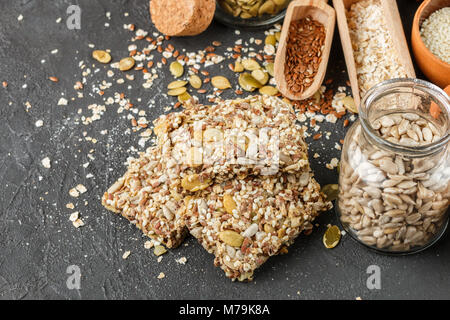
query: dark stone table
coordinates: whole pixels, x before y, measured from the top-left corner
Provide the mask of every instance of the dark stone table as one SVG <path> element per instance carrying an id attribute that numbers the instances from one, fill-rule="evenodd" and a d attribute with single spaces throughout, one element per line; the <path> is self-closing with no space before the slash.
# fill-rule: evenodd
<path id="1" fill-rule="evenodd" d="M 123 28 L 123 23 L 135 23 L 137 27 L 153 31 L 149 18 L 147 1 L 107 0 L 51 1 L 18 0 L 0 2 L 0 82 L 7 81 L 9 86 L 0 89 L 0 299 L 131 299 L 135 298 L 162 299 L 191 298 L 196 299 L 243 298 L 258 299 L 311 299 L 450 298 L 450 238 L 446 235 L 436 245 L 422 253 L 410 256 L 383 256 L 368 250 L 345 235 L 336 249 L 328 250 L 322 245 L 322 237 L 327 224 L 337 222 L 334 212 L 324 213 L 318 220 L 319 225 L 310 236 L 301 236 L 289 250 L 288 254 L 270 259 L 257 273 L 253 283 L 234 283 L 226 278 L 221 270 L 213 266 L 213 257 L 207 253 L 191 237 L 181 247 L 166 254 L 159 264 L 153 253 L 143 247 L 145 239 L 135 227 L 102 207 L 99 200 L 107 187 L 125 171 L 124 166 L 130 147 L 143 150 L 138 144 L 139 134 L 123 134 L 131 126 L 124 114 L 117 114 L 117 105 L 108 106 L 101 119 L 85 127 L 79 120 L 81 116 L 90 114 L 87 106 L 94 103 L 103 104 L 102 97 L 92 91 L 92 85 L 105 79 L 105 67 L 97 64 L 93 69 L 90 44 L 95 44 L 96 48 L 111 48 L 114 57 L 126 56 L 131 33 Z M 115 83 L 105 96 L 121 89 L 152 120 L 175 100 L 164 95 L 166 85 L 172 78 L 166 67 L 151 89 L 142 88 L 140 75 L 131 83 L 132 89 Z M 340 120 L 336 125 L 323 124 L 321 130 L 334 132 L 329 140 L 310 141 L 311 155 L 317 152 L 322 156 L 311 161 L 318 180 L 323 184 L 337 182 L 337 172 L 326 169 L 324 165 L 340 153 L 333 146 L 346 135 Z M 192 51 L 205 48 L 215 39 L 223 42 L 222 50 L 240 38 L 247 39 L 253 36 L 263 39 L 263 31 L 242 31 L 240 36 L 218 23 L 214 23 L 202 36 L 170 40 L 177 47 Z M 333 87 L 345 85 L 347 78 L 337 27 L 327 77 L 334 79 Z M 83 99 L 70 100 L 76 93 L 72 85 L 82 77 L 78 64 L 82 59 L 92 71 L 99 67 L 99 72 L 89 76 Z M 408 39 L 417 1 L 398 1 Z M 82 9 L 80 30 L 69 30 L 66 25 L 67 7 L 76 3 Z M 381 289 L 369 290 L 366 284 L 369 275 L 366 270 L 372 265 L 379 266 L 381 274 Z M 81 273 L 81 289 L 70 290 L 66 284 L 69 277 L 68 266 L 77 265 Z M 86 225 L 76 230 L 69 220 L 69 214 L 78 210 Z M 89 190 L 76 199 L 69 196 L 68 191 L 80 182 Z M 223 62 L 223 71 L 210 66 L 208 70 L 234 77 Z M 57 106 L 62 92 L 69 101 L 67 106 Z M 51 158 L 51 169 L 44 168 L 40 162 L 46 157 Z M 175 260 L 185 256 L 188 260 L 185 265 L 178 264 Z M 70 210 L 65 207 L 68 202 L 76 203 L 76 209 Z M 48 80 L 49 75 L 59 77 L 57 84 Z M 132 254 L 125 260 L 121 257 L 128 249 Z M 43 127 L 35 127 L 36 120 L 43 120 Z M 228 98 L 234 95 L 230 90 L 222 96 Z M 161 271 L 167 276 L 163 279 L 156 279 Z M 97 143 L 87 141 L 86 137 L 97 139 Z M 108 11 L 112 13 L 110 21 L 105 15 Z M 147 107 L 153 98 L 153 108 Z"/>

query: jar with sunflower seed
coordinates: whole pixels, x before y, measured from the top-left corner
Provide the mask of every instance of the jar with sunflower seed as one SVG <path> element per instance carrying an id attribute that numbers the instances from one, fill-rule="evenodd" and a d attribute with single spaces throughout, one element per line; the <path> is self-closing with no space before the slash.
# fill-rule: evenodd
<path id="1" fill-rule="evenodd" d="M 441 237 L 448 225 L 448 207 L 450 202 L 450 99 L 445 92 L 433 84 L 417 79 L 393 79 L 381 83 L 375 86 L 366 93 L 359 106 L 359 119 L 348 131 L 343 145 L 340 166 L 339 189 L 337 208 L 340 220 L 347 233 L 363 244 L 380 252 L 406 254 L 417 252 L 429 247 Z"/>
<path id="2" fill-rule="evenodd" d="M 291 1 L 292 0 L 217 0 L 217 4 L 215 16 L 217 20 L 231 27 L 256 28 L 262 28 L 270 26 L 281 21 L 285 17 L 286 8 Z"/>

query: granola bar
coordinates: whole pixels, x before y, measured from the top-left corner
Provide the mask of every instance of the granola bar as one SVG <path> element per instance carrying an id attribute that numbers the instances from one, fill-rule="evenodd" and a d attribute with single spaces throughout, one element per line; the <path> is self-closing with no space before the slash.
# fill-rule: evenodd
<path id="1" fill-rule="evenodd" d="M 158 146 L 150 148 L 137 159 L 131 160 L 127 172 L 105 192 L 101 203 L 109 210 L 120 214 L 141 229 L 143 233 L 170 248 L 177 247 L 183 240 L 187 233 L 184 222 L 180 215 L 184 210 L 184 204 L 182 192 L 177 181 L 178 175 L 176 171 L 165 168 L 166 158 Z"/>
<path id="2" fill-rule="evenodd" d="M 183 112 L 165 115 L 156 120 L 154 130 L 157 137 L 158 145 L 162 146 L 180 166 L 180 174 L 185 190 L 198 191 L 190 188 L 190 179 L 204 178 L 204 188 L 215 182 L 221 182 L 229 180 L 237 176 L 241 177 L 249 175 L 274 175 L 279 171 L 292 173 L 310 171 L 306 145 L 301 127 L 295 124 L 295 116 L 291 106 L 277 98 L 256 96 L 244 99 L 224 101 L 214 106 L 207 106 L 195 104 L 188 105 Z"/>
<path id="3" fill-rule="evenodd" d="M 185 216 L 187 226 L 190 232 L 203 246 L 210 253 L 215 255 L 214 263 L 225 271 L 226 276 L 234 280 L 252 280 L 253 272 L 271 256 L 278 254 L 284 247 L 289 246 L 302 231 L 312 229 L 312 222 L 320 211 L 330 209 L 332 204 L 326 201 L 320 191 L 320 187 L 309 171 L 298 174 L 279 174 L 275 176 L 260 178 L 247 178 L 243 180 L 237 179 L 209 187 L 188 203 Z"/>

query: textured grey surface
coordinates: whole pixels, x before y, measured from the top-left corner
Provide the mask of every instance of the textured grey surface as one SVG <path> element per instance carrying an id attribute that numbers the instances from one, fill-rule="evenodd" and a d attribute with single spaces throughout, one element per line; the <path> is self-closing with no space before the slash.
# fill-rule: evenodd
<path id="1" fill-rule="evenodd" d="M 76 95 L 72 84 L 81 78 L 78 63 L 81 59 L 91 64 L 89 42 L 99 48 L 110 48 L 116 57 L 127 54 L 130 32 L 123 29 L 123 23 L 135 23 L 138 27 L 151 30 L 147 1 L 2 0 L 0 4 L 0 81 L 8 81 L 8 88 L 0 88 L 0 299 L 95 299 L 147 298 L 152 299 L 183 298 L 203 299 L 234 298 L 306 299 L 321 298 L 327 299 L 430 298 L 450 298 L 450 239 L 447 235 L 433 247 L 423 253 L 404 257 L 383 256 L 369 251 L 346 236 L 335 250 L 324 249 L 321 239 L 327 223 L 337 223 L 333 212 L 323 214 L 318 221 L 320 225 L 309 237 L 301 236 L 286 255 L 272 258 L 258 271 L 254 283 L 231 283 L 213 263 L 213 257 L 205 252 L 191 237 L 179 249 L 168 252 L 159 264 L 152 252 L 143 248 L 144 239 L 138 230 L 123 219 L 104 210 L 99 201 L 103 191 L 125 171 L 126 150 L 133 146 L 138 147 L 138 134 L 123 135 L 130 122 L 116 112 L 117 106 L 109 106 L 103 118 L 89 126 L 75 123 L 78 108 L 86 116 L 88 104 L 103 102 L 88 86 L 84 89 L 85 99 L 70 101 L 69 106 L 56 106 L 62 92 L 69 98 Z M 130 89 L 116 85 L 107 92 L 124 91 L 137 104 L 137 97 L 143 98 L 139 106 L 153 119 L 163 112 L 163 108 L 173 100 L 160 94 L 172 77 L 162 75 L 148 91 L 140 87 L 140 75 Z M 341 121 L 334 125 L 323 125 L 323 131 L 333 131 L 330 141 L 311 141 L 311 154 L 318 152 L 322 158 L 311 160 L 320 183 L 331 183 L 337 181 L 337 174 L 324 168 L 324 164 L 340 154 L 333 145 L 345 135 Z M 240 36 L 215 22 L 201 37 L 171 40 L 176 48 L 186 48 L 189 52 L 206 47 L 213 40 L 219 40 L 229 47 L 239 38 L 263 37 L 263 32 L 242 32 Z M 327 74 L 335 80 L 334 85 L 345 85 L 346 76 L 337 28 Z M 82 10 L 81 30 L 71 31 L 65 27 L 66 9 L 70 4 L 79 4 Z M 381 268 L 382 290 L 368 290 L 366 269 L 369 265 L 377 265 Z M 66 286 L 68 265 L 78 265 L 82 271 L 81 290 L 69 290 Z M 69 202 L 75 203 L 86 224 L 83 228 L 75 229 L 68 219 L 71 211 L 64 206 Z M 417 1 L 398 1 L 408 33 Z M 68 190 L 79 183 L 85 184 L 89 191 L 75 200 L 68 195 Z M 105 78 L 104 66 L 97 66 L 102 70 L 89 79 L 89 83 L 97 83 Z M 40 161 L 47 156 L 52 159 L 52 169 L 43 168 Z M 88 161 L 87 154 L 92 148 L 95 158 L 87 169 L 81 165 Z M 83 139 L 83 132 L 99 141 L 96 145 Z M 188 260 L 187 265 L 179 265 L 174 260 L 184 255 Z M 60 77 L 59 84 L 47 80 L 48 76 Z M 155 98 L 155 108 L 147 108 L 147 101 Z M 121 258 L 126 250 L 133 252 L 126 261 Z M 211 73 L 229 73 L 211 66 Z M 34 124 L 40 118 L 45 125 L 38 129 Z M 167 274 L 165 279 L 157 280 L 159 272 Z M 113 14 L 110 21 L 104 16 L 108 10 Z M 85 179 L 88 173 L 93 173 L 94 179 Z M 105 136 L 99 133 L 104 129 L 109 130 Z M 64 18 L 58 25 L 55 21 L 58 17 Z M 24 18 L 20 23 L 17 18 L 21 13 Z M 109 28 L 104 27 L 105 22 L 111 23 Z M 233 97 L 230 91 L 224 97 Z M 31 106 L 27 111 L 27 100 Z"/>

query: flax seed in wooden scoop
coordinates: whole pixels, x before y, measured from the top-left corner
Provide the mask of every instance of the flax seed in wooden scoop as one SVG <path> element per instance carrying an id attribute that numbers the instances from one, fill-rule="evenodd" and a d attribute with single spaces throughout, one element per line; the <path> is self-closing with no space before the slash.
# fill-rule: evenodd
<path id="1" fill-rule="evenodd" d="M 278 89 L 284 96 L 292 100 L 302 100 L 311 97 L 320 87 L 324 79 L 328 62 L 335 25 L 335 12 L 333 8 L 326 4 L 325 0 L 297 0 L 291 2 L 287 10 L 281 34 L 275 61 L 275 78 Z"/>

